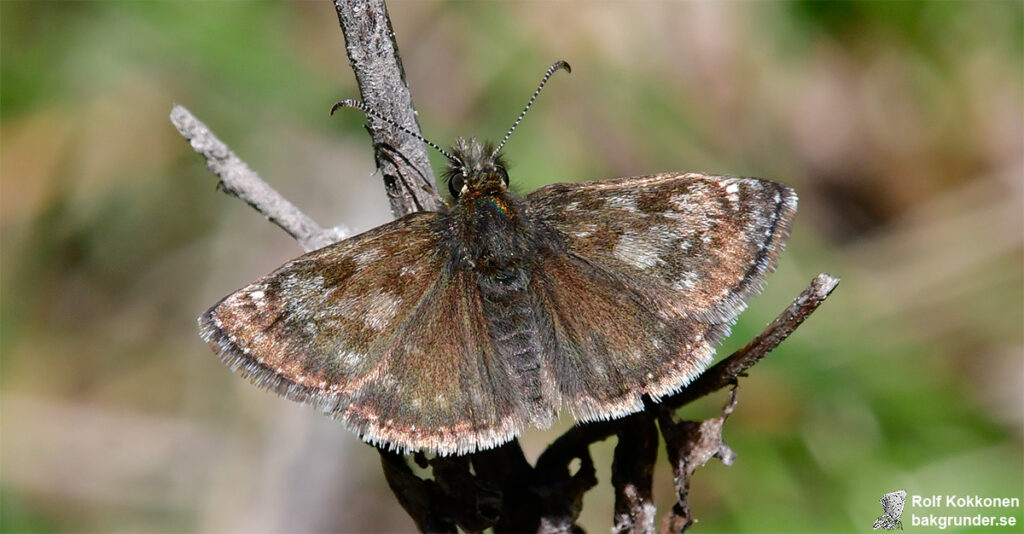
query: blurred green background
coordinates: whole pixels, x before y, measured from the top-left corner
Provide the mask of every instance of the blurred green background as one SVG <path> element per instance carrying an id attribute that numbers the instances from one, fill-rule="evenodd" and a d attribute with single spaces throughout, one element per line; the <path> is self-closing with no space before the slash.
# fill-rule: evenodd
<path id="1" fill-rule="evenodd" d="M 1021 3 L 460 3 L 392 2 L 391 16 L 425 136 L 444 145 L 460 134 L 500 138 L 552 60 L 566 58 L 574 73 L 557 75 L 506 148 L 513 182 L 525 193 L 543 184 L 682 170 L 762 176 L 790 183 L 802 196 L 793 236 L 765 292 L 751 302 L 720 354 L 736 349 L 755 334 L 821 270 L 844 278 L 837 292 L 798 332 L 745 378 L 724 436 L 740 456 L 732 468 L 713 461 L 692 480 L 696 532 L 866 532 L 882 510 L 877 500 L 886 492 L 1024 497 L 1022 312 L 1024 232 L 1024 10 Z M 274 187 L 321 223 L 366 230 L 391 218 L 359 112 L 327 116 L 332 103 L 358 94 L 330 2 L 32 2 L 0 1 L 0 162 L 2 221 L 0 529 L 10 532 L 217 532 L 404 531 L 414 528 L 385 486 L 376 452 L 330 419 L 256 388 L 228 371 L 197 336 L 195 318 L 207 305 L 302 252 L 294 242 L 243 203 L 215 191 L 216 180 L 167 121 L 172 103 L 186 105 Z M 610 440 L 596 448 L 601 485 L 587 495 L 583 525 L 603 533 L 611 523 Z M 521 441 L 532 459 L 570 420 L 553 431 L 527 431 Z M 663 458 L 655 482 L 662 511 L 673 499 L 670 471 Z M 682 412 L 691 419 L 710 415 L 725 398 L 716 397 Z M 908 503 L 903 526 L 913 513 L 973 515 L 984 510 L 913 510 Z"/>

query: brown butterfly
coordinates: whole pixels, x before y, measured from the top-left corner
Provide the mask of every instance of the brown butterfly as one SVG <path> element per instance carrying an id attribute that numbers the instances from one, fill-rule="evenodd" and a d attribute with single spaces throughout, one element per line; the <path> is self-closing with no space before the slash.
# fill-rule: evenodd
<path id="1" fill-rule="evenodd" d="M 779 255 L 797 207 L 797 194 L 784 185 L 761 179 L 675 173 L 546 186 L 524 197 L 512 194 L 501 149 L 553 72 L 569 65 L 559 61 L 549 68 L 536 92 L 498 147 L 460 138 L 448 152 L 430 143 L 449 159 L 448 184 L 455 201 L 439 212 L 418 212 L 302 256 L 223 299 L 200 317 L 201 335 L 231 368 L 260 386 L 333 415 L 369 443 L 400 451 L 425 450 L 443 454 L 464 454 L 501 445 L 516 437 L 527 425 L 549 427 L 563 405 L 580 421 L 618 418 L 642 409 L 644 396 L 656 401 L 685 387 L 710 363 L 715 348 Z M 343 101 L 336 107 L 358 107 L 371 116 L 383 118 L 357 101 Z"/>

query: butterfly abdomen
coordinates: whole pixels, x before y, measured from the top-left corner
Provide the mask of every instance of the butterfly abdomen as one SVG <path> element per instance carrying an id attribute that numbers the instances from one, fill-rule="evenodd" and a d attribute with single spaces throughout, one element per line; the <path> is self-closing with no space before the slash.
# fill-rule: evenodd
<path id="1" fill-rule="evenodd" d="M 530 264 L 535 246 L 530 233 L 522 224 L 516 199 L 496 192 L 460 199 L 465 207 L 461 219 L 465 223 L 467 263 L 474 272 L 491 343 L 496 354 L 493 373 L 506 379 L 498 387 L 517 392 L 515 409 L 520 417 L 538 426 L 549 426 L 557 415 L 553 407 L 556 403 L 549 392 L 555 388 L 545 386 L 542 342 L 530 289 Z"/>
<path id="2" fill-rule="evenodd" d="M 519 392 L 522 406 L 517 407 L 536 425 L 546 426 L 553 422 L 556 415 L 545 393 L 542 364 L 542 349 L 536 316 L 529 292 L 530 278 L 527 270 L 520 267 L 510 267 L 491 275 L 479 274 L 477 283 L 483 304 L 482 308 L 488 325 L 489 334 L 503 372 L 512 383 L 501 385 Z"/>

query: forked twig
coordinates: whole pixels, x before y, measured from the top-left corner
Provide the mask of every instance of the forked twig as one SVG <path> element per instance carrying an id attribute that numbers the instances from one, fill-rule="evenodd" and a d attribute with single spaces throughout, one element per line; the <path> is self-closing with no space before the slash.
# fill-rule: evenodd
<path id="1" fill-rule="evenodd" d="M 695 522 L 690 511 L 688 498 L 691 478 L 696 469 L 703 466 L 714 457 L 720 458 L 723 464 L 729 466 L 735 461 L 736 455 L 723 441 L 722 432 L 725 421 L 735 408 L 737 401 L 737 387 L 733 386 L 729 400 L 717 417 L 702 421 L 680 421 L 672 410 L 665 406 L 660 408 L 659 423 L 673 471 L 673 479 L 677 494 L 677 501 L 663 519 L 659 530 L 661 534 L 676 534 L 686 530 Z"/>

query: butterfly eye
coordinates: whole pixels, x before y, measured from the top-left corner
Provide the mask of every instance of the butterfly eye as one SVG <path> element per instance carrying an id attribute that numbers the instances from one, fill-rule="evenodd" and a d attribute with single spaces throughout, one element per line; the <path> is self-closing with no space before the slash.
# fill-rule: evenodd
<path id="1" fill-rule="evenodd" d="M 505 168 L 501 166 L 497 166 L 496 168 L 499 175 L 500 175 L 503 182 L 505 186 L 509 186 L 509 177 L 507 172 Z"/>
<path id="2" fill-rule="evenodd" d="M 464 178 L 461 173 L 457 173 L 450 178 L 448 182 L 448 187 L 451 194 L 453 198 L 458 198 L 461 191 L 464 185 Z"/>

